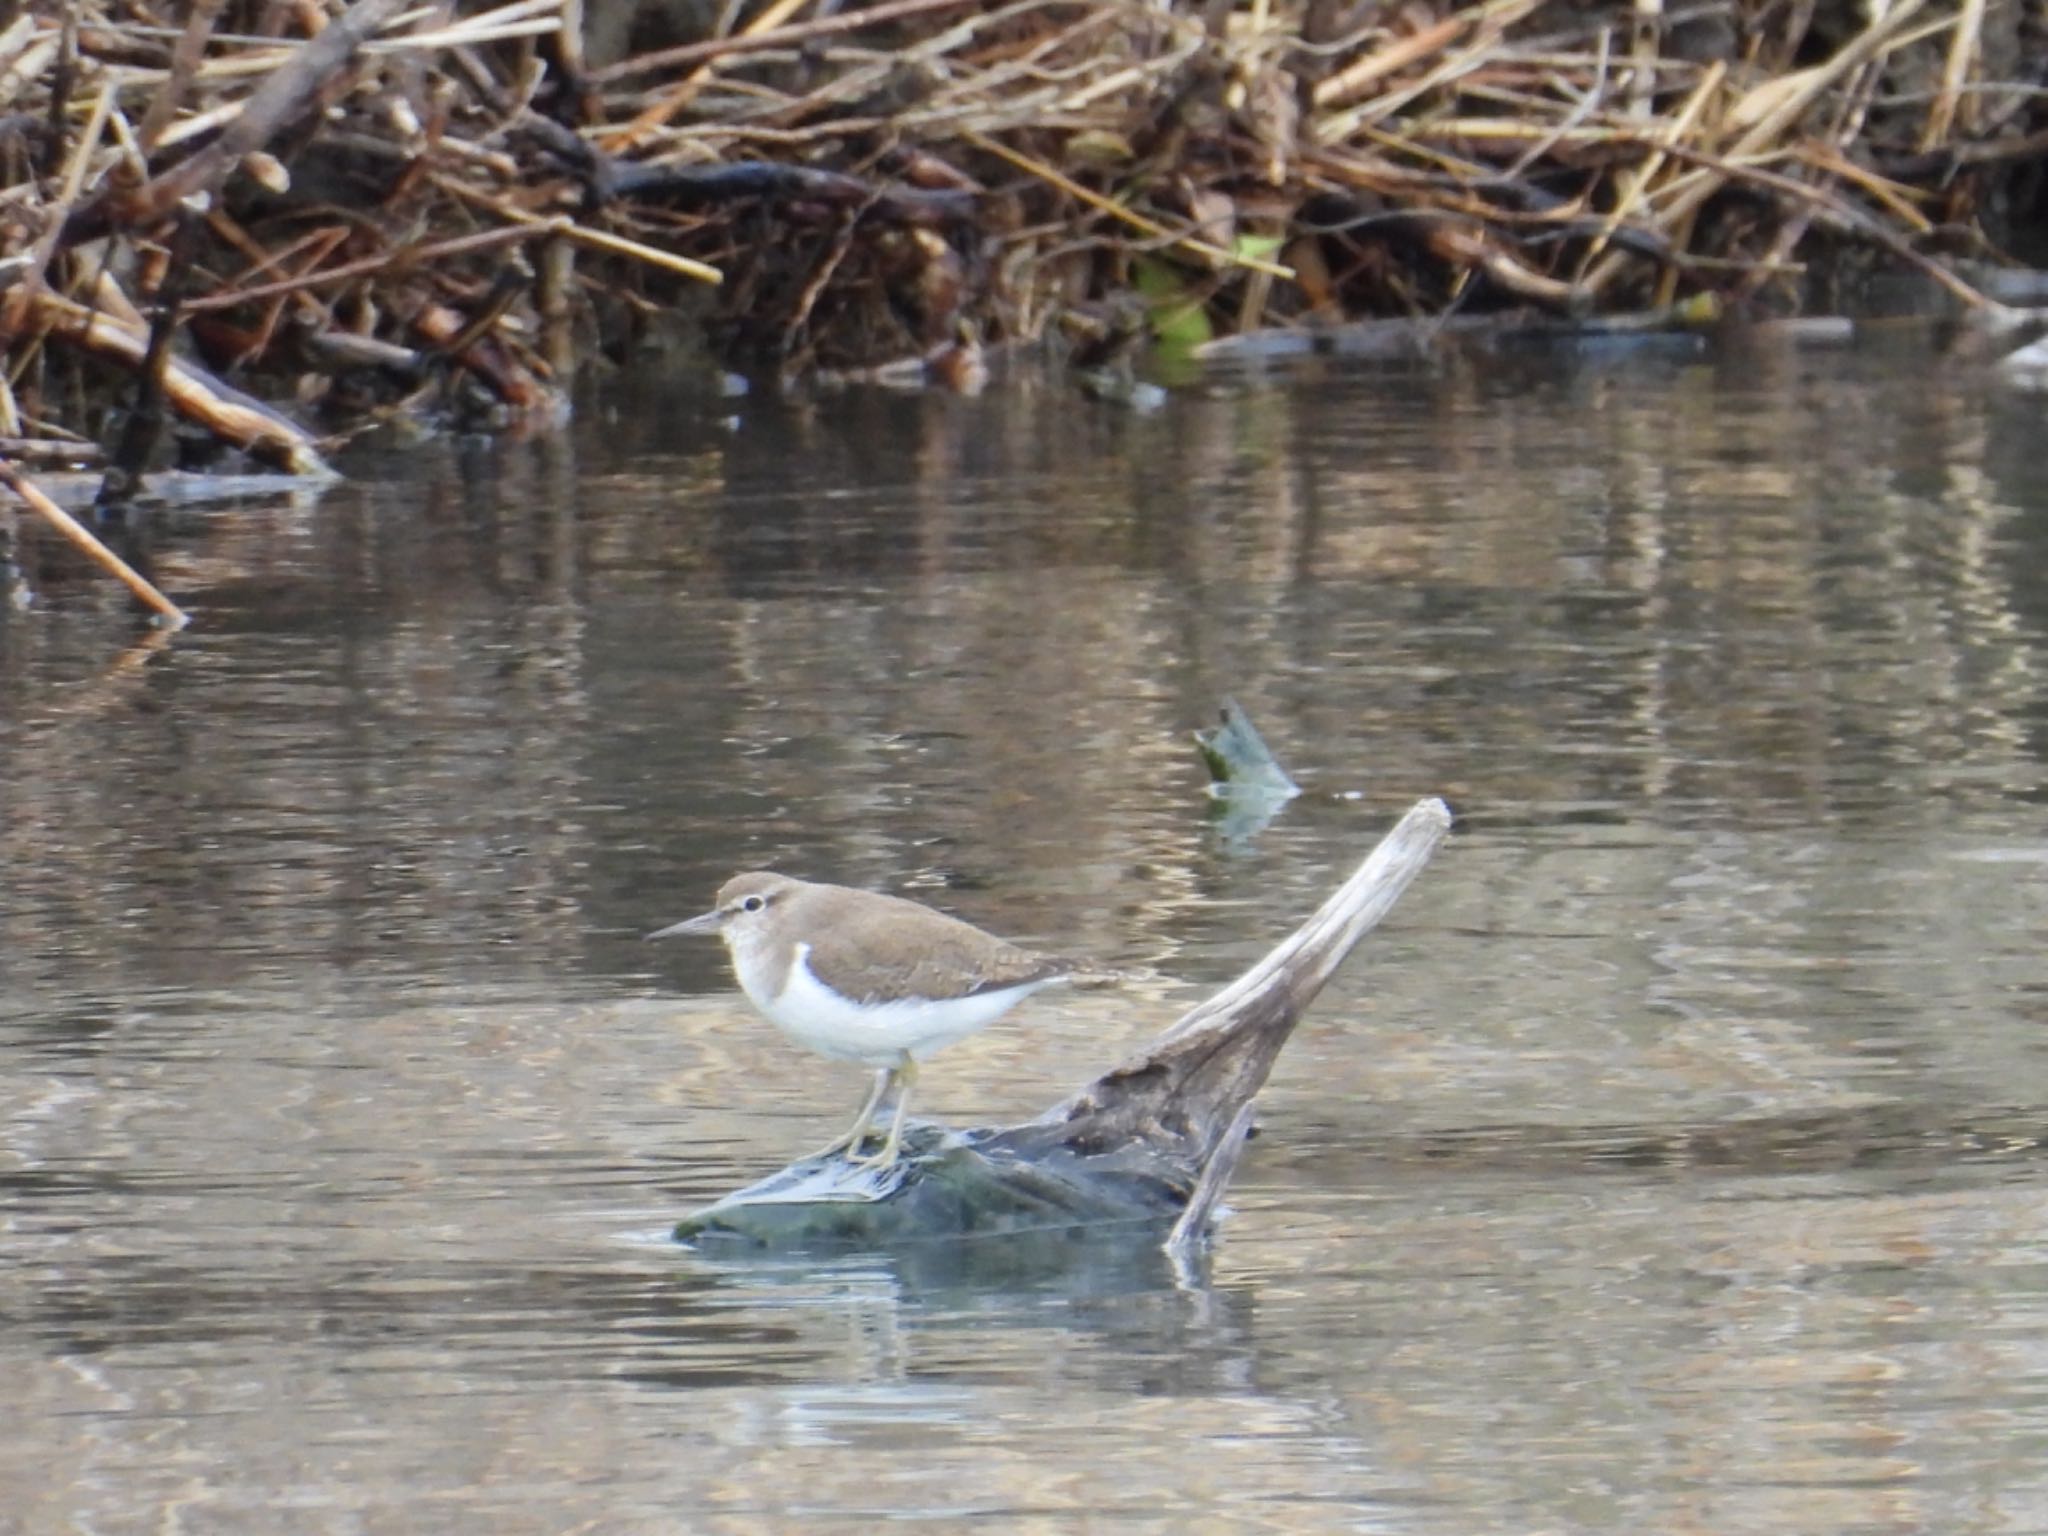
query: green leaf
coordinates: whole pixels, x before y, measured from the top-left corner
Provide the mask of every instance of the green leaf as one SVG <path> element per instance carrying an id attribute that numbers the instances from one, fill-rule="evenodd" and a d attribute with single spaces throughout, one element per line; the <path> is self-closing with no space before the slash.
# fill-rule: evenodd
<path id="1" fill-rule="evenodd" d="M 1285 236 L 1248 234 L 1239 234 L 1233 245 L 1233 254 L 1242 260 L 1275 261 L 1285 244 Z"/>
<path id="2" fill-rule="evenodd" d="M 1177 267 L 1151 257 L 1138 257 L 1133 270 L 1135 288 L 1147 303 L 1149 323 L 1161 348 L 1171 351 L 1189 351 L 1213 339 L 1214 332 L 1206 314 L 1204 297 L 1192 289 Z"/>

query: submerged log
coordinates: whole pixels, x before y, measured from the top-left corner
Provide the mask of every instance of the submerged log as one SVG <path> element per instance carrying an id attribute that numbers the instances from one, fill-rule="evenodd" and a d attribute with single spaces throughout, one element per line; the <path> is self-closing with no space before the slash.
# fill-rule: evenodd
<path id="1" fill-rule="evenodd" d="M 955 1131 L 926 1124 L 909 1128 L 900 1160 L 886 1169 L 860 1168 L 839 1157 L 806 1159 L 684 1218 L 673 1235 L 694 1245 L 797 1249 L 867 1247 L 1111 1225 L 1171 1230 L 1170 1246 L 1182 1253 L 1205 1236 L 1250 1124 L 1250 1106 L 1302 1013 L 1357 943 L 1383 918 L 1448 833 L 1452 815 L 1441 800 L 1425 799 L 1412 808 L 1357 870 L 1304 924 L 1235 982 L 1192 1010 L 1151 1044 L 1032 1121 L 1004 1128 Z"/>

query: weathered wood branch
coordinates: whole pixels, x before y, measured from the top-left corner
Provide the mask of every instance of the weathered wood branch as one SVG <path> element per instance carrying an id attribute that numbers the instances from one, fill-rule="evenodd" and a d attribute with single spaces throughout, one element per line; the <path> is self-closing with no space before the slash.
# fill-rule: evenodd
<path id="1" fill-rule="evenodd" d="M 1359 941 L 1385 917 L 1449 831 L 1451 813 L 1441 800 L 1429 799 L 1412 808 L 1343 886 L 1304 924 L 1237 981 L 1191 1011 L 1151 1045 L 1028 1125 L 1001 1134 L 1020 1149 L 1046 1136 L 1081 1151 L 1138 1141 L 1201 1166 L 1214 1154 L 1237 1110 L 1258 1092 L 1301 1015 Z"/>

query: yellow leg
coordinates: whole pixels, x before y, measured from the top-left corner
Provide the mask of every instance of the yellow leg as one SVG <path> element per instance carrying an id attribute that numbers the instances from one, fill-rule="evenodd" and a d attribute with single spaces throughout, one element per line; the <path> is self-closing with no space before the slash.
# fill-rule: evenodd
<path id="1" fill-rule="evenodd" d="M 866 1139 L 872 1115 L 880 1103 L 896 1070 L 892 1068 L 877 1069 L 873 1083 L 854 1122 L 846 1132 L 824 1147 L 810 1154 L 810 1158 L 824 1158 L 840 1152 L 856 1148 Z"/>
<path id="2" fill-rule="evenodd" d="M 917 1065 L 907 1054 L 894 1072 L 898 1085 L 898 1097 L 888 1134 L 880 1151 L 870 1156 L 849 1158 L 849 1162 L 855 1166 L 878 1169 L 890 1166 L 897 1158 L 907 1107 L 917 1076 Z"/>

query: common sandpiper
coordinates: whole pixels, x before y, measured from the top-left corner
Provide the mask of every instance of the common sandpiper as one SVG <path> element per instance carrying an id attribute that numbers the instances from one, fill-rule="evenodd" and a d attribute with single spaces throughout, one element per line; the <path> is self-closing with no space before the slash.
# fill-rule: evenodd
<path id="1" fill-rule="evenodd" d="M 651 939 L 716 933 L 725 941 L 740 987 L 755 1007 L 796 1042 L 831 1058 L 862 1062 L 878 1070 L 853 1126 L 814 1156 L 861 1150 L 873 1115 L 894 1082 L 898 1100 L 881 1150 L 849 1160 L 864 1167 L 887 1167 L 898 1155 L 906 1110 L 921 1059 L 987 1026 L 1031 993 L 1077 973 L 1077 963 L 1023 949 L 908 899 L 766 872 L 735 875 L 719 890 L 714 909 L 647 935 Z"/>

